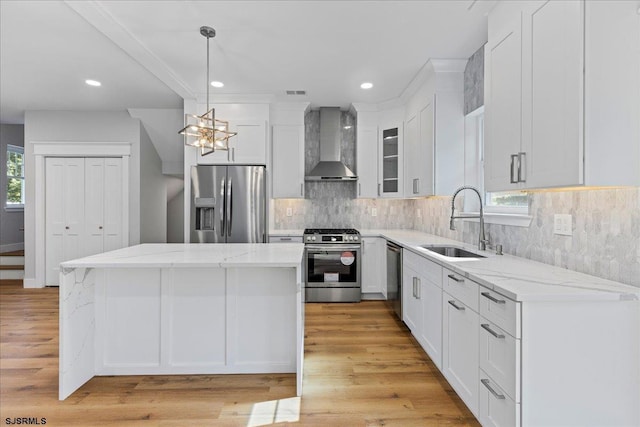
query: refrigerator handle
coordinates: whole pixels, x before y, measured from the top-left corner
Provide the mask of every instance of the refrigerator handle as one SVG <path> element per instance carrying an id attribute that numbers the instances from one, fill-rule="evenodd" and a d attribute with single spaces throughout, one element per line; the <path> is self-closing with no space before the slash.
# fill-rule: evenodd
<path id="1" fill-rule="evenodd" d="M 225 217 L 226 211 L 226 182 L 224 178 L 221 181 L 221 198 L 223 205 L 222 204 L 222 209 L 220 209 L 220 221 L 221 233 L 220 233 L 224 238 L 225 234 L 226 228 L 225 229 L 226 219 L 226 215 Z"/>
<path id="2" fill-rule="evenodd" d="M 232 179 L 230 178 L 229 178 L 228 185 L 228 198 L 227 205 L 228 209 L 227 214 L 227 222 L 228 220 L 227 229 L 227 236 L 231 236 L 232 227 L 233 207 L 232 183 Z"/>

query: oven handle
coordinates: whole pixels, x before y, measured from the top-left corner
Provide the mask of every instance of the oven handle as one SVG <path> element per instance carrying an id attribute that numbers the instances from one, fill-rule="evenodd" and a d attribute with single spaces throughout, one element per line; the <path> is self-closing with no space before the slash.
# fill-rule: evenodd
<path id="1" fill-rule="evenodd" d="M 305 249 L 312 251 L 320 251 L 324 252 L 328 251 L 351 250 L 361 250 L 361 245 L 320 245 L 306 244 Z"/>

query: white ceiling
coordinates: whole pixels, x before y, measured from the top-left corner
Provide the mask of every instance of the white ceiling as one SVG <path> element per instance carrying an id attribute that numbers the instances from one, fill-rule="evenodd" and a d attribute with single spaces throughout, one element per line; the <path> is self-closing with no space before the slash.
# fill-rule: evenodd
<path id="1" fill-rule="evenodd" d="M 5 123 L 22 123 L 24 110 L 44 109 L 120 110 L 130 108 L 182 108 L 182 98 L 202 97 L 205 91 L 206 69 L 206 39 L 199 34 L 199 26 L 213 26 L 218 34 L 211 42 L 212 79 L 224 81 L 225 88 L 212 90 L 212 99 L 246 99 L 271 97 L 276 100 L 310 101 L 313 106 L 347 106 L 353 102 L 382 102 L 399 97 L 429 58 L 467 58 L 487 40 L 487 12 L 496 2 L 487 0 L 401 1 L 196 1 L 20 1 L 0 0 L 0 122 Z M 286 97 L 284 92 L 289 89 L 307 91 L 307 96 Z M 92 88 L 83 84 L 87 77 L 101 81 L 102 87 Z M 364 81 L 371 81 L 375 88 L 365 91 L 358 87 Z"/>

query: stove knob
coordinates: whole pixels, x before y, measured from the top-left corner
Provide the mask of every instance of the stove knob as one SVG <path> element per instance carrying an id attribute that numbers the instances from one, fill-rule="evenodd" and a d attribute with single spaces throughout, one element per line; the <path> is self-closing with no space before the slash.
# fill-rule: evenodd
<path id="1" fill-rule="evenodd" d="M 357 241 L 358 240 L 358 236 L 354 236 L 354 240 Z"/>
<path id="2" fill-rule="evenodd" d="M 354 240 L 354 237 L 353 236 L 349 236 L 349 240 L 352 241 Z"/>
<path id="3" fill-rule="evenodd" d="M 313 235 L 311 238 L 312 241 L 315 241 L 316 239 L 315 235 L 314 237 Z"/>

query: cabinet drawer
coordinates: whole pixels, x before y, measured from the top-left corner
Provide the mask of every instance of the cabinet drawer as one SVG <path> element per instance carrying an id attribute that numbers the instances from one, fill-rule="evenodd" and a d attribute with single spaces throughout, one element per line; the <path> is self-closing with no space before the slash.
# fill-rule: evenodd
<path id="1" fill-rule="evenodd" d="M 516 339 L 493 323 L 488 321 L 484 318 L 480 316 L 479 339 L 479 363 L 481 368 L 516 402 L 520 402 L 520 340 Z"/>
<path id="2" fill-rule="evenodd" d="M 406 249 L 403 253 L 403 262 L 407 263 L 412 268 L 422 276 L 427 279 L 432 283 L 442 288 L 442 266 L 428 259 L 414 253 Z"/>
<path id="3" fill-rule="evenodd" d="M 301 243 L 304 241 L 303 240 L 302 236 L 270 236 L 269 239 L 269 243 Z"/>
<path id="4" fill-rule="evenodd" d="M 458 299 L 473 310 L 477 312 L 478 310 L 478 291 L 479 285 L 471 280 L 464 277 L 445 268 L 443 268 L 442 278 L 443 284 L 443 289 L 451 295 Z"/>
<path id="5" fill-rule="evenodd" d="M 478 286 L 479 313 L 485 318 L 491 321 L 511 335 L 516 338 L 521 338 L 520 316 L 521 304 L 510 299 L 494 291 L 488 289 L 482 286 Z"/>
<path id="6" fill-rule="evenodd" d="M 520 420 L 520 404 L 515 403 L 481 368 L 479 372 L 480 381 L 479 386 L 479 420 L 483 427 L 491 426 L 498 427 L 518 427 L 521 425 Z"/>

